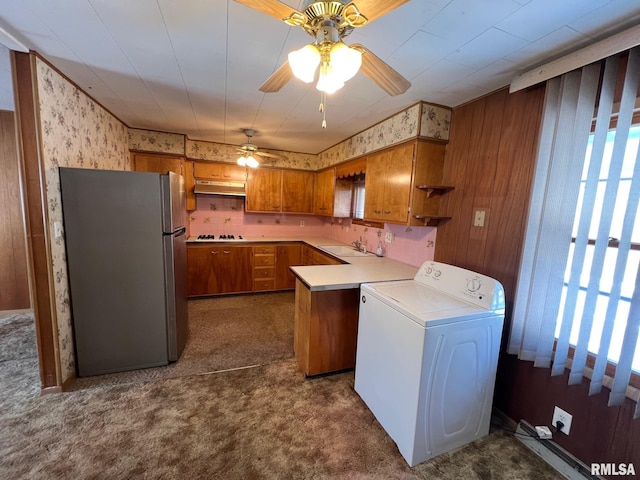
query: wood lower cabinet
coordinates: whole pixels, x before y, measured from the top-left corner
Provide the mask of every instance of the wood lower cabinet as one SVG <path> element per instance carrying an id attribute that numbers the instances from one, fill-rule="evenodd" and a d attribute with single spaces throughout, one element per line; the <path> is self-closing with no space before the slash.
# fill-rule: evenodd
<path id="1" fill-rule="evenodd" d="M 289 267 L 302 265 L 302 256 L 301 252 L 302 248 L 300 244 L 278 244 L 276 247 L 276 266 L 275 270 L 276 286 L 275 284 L 277 290 L 281 290 L 294 289 L 296 278 L 295 276 Z"/>
<path id="2" fill-rule="evenodd" d="M 303 265 L 319 265 L 342 264 L 343 262 L 301 242 L 290 243 L 256 243 L 242 245 L 192 243 L 188 244 L 187 254 L 188 270 L 188 296 L 194 296 L 284 290 L 295 289 L 296 278 L 289 267 Z"/>
<path id="3" fill-rule="evenodd" d="M 252 265 L 251 260 L 252 248 L 247 246 L 204 244 L 189 244 L 187 250 L 188 296 L 199 296 L 220 294 L 249 292 L 253 290 L 252 279 Z"/>
<path id="4" fill-rule="evenodd" d="M 359 305 L 359 289 L 312 291 L 297 278 L 295 296 L 294 345 L 295 355 L 299 369 L 307 376 L 312 376 L 354 368 L 355 364 Z"/>
<path id="5" fill-rule="evenodd" d="M 264 291 L 275 290 L 276 286 L 276 249 L 275 245 L 262 245 L 253 247 L 253 291 Z"/>
<path id="6" fill-rule="evenodd" d="M 346 263 L 328 254 L 322 252 L 315 248 L 305 244 L 302 247 L 302 253 L 301 264 L 306 266 L 313 265 L 336 265 L 343 264 Z"/>

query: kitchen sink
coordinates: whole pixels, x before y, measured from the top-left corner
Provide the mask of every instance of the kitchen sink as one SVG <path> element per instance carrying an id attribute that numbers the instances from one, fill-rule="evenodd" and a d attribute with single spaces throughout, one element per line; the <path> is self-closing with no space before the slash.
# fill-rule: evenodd
<path id="1" fill-rule="evenodd" d="M 349 257 L 366 256 L 371 254 L 369 252 L 365 253 L 357 250 L 353 247 L 348 246 L 344 245 L 327 245 L 323 246 L 317 247 L 331 254 L 341 257 Z"/>

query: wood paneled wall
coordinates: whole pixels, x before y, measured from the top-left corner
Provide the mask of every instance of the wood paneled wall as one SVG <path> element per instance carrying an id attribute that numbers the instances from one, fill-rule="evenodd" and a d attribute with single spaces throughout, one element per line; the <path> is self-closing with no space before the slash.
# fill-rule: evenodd
<path id="1" fill-rule="evenodd" d="M 438 228 L 435 255 L 436 260 L 480 272 L 497 279 L 503 284 L 508 302 L 512 302 L 523 237 L 534 166 L 539 125 L 544 97 L 544 87 L 510 94 L 505 89 L 455 109 L 453 113 L 450 140 L 446 150 L 443 184 L 456 186 L 454 190 L 443 196 L 442 215 L 453 217 Z M 475 210 L 485 210 L 485 227 L 472 227 Z"/>
<path id="2" fill-rule="evenodd" d="M 454 185 L 455 189 L 443 197 L 443 214 L 453 218 L 438 228 L 434 259 L 471 269 L 498 279 L 504 285 L 507 304 L 507 315 L 504 332 L 505 339 L 508 334 L 533 174 L 545 88 L 539 87 L 511 94 L 502 90 L 455 109 L 453 113 L 451 135 L 446 152 L 443 184 Z M 619 407 L 607 407 L 608 389 L 589 398 L 587 380 L 580 385 L 568 386 L 566 375 L 551 378 L 549 368 L 535 368 L 532 363 L 519 360 L 514 356 L 502 353 L 499 363 L 494 403 L 514 421 L 525 420 L 534 425 L 550 425 L 554 406 L 559 406 L 573 415 L 570 436 L 558 435 L 554 439 L 568 451 L 588 465 L 592 462 L 634 463 L 637 469 L 640 462 L 640 420 L 632 420 L 634 404 L 630 401 Z M 486 210 L 485 228 L 473 227 L 474 210 Z"/>
<path id="3" fill-rule="evenodd" d="M 29 283 L 28 285 L 25 233 L 22 214 L 22 204 L 19 179 L 19 165 L 18 161 L 14 112 L 8 111 L 0 111 L 0 206 L 0 267 L 0 311 L 30 309 Z"/>

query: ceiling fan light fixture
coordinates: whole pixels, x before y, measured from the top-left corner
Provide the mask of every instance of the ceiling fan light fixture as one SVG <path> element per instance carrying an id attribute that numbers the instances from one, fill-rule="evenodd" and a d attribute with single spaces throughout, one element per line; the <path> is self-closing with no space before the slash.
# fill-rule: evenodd
<path id="1" fill-rule="evenodd" d="M 259 166 L 259 162 L 256 160 L 254 156 L 250 155 L 249 154 L 246 158 L 246 166 L 250 167 L 251 168 L 256 168 Z"/>
<path id="2" fill-rule="evenodd" d="M 246 166 L 247 164 L 247 158 L 243 155 L 237 159 L 237 164 L 242 167 Z"/>
<path id="3" fill-rule="evenodd" d="M 300 49 L 290 52 L 288 55 L 289 64 L 294 75 L 299 79 L 306 83 L 314 82 L 315 72 L 321 60 L 321 56 L 317 47 L 313 44 L 309 44 Z"/>
<path id="4" fill-rule="evenodd" d="M 331 94 L 338 90 L 344 86 L 341 76 L 336 71 L 330 64 L 322 64 L 320 67 L 319 78 L 316 87 L 319 91 Z"/>
<path id="5" fill-rule="evenodd" d="M 358 51 L 349 47 L 342 42 L 337 42 L 331 47 L 330 56 L 330 64 L 333 68 L 333 72 L 338 75 L 343 83 L 354 77 L 360 69 L 362 62 L 362 54 Z"/>

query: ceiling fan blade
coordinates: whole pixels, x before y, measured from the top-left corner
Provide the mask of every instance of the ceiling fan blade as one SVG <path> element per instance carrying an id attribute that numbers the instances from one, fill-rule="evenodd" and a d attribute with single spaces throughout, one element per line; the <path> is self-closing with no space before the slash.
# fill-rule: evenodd
<path id="1" fill-rule="evenodd" d="M 302 14 L 296 10 L 276 0 L 235 0 L 236 2 L 261 12 L 271 16 L 279 20 L 283 21 L 287 18 L 293 15 L 297 15 L 301 16 Z"/>
<path id="2" fill-rule="evenodd" d="M 293 74 L 291 69 L 287 60 L 259 87 L 259 90 L 266 93 L 271 93 L 279 91 L 287 82 L 293 78 Z"/>
<path id="3" fill-rule="evenodd" d="M 356 49 L 362 53 L 362 63 L 360 71 L 388 93 L 389 95 L 394 96 L 404 93 L 412 84 L 395 70 L 365 47 L 360 44 L 354 44 L 349 47 Z"/>
<path id="4" fill-rule="evenodd" d="M 357 8 L 366 16 L 369 22 L 371 22 L 395 9 L 408 2 L 410 0 L 389 0 L 383 2 L 379 0 L 354 0 L 352 3 L 356 4 Z"/>
<path id="5" fill-rule="evenodd" d="M 278 158 L 276 159 L 283 158 L 279 155 L 261 151 L 254 152 L 254 154 L 255 154 L 262 157 L 271 158 Z"/>

